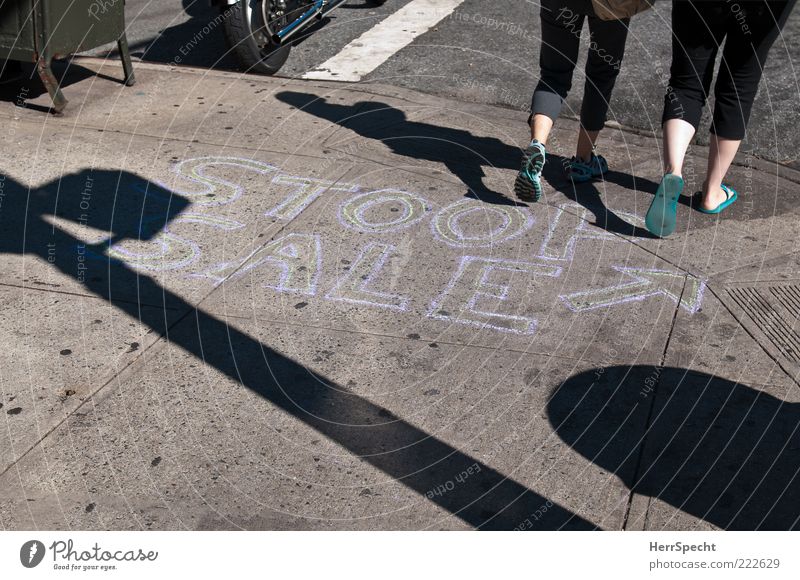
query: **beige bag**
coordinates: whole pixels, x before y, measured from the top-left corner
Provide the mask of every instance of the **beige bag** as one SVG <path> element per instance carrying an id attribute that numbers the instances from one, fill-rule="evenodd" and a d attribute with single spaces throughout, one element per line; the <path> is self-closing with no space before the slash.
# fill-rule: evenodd
<path id="1" fill-rule="evenodd" d="M 651 8 L 652 4 L 655 0 L 591 0 L 595 15 L 602 20 L 617 20 L 631 17 L 636 14 Z"/>

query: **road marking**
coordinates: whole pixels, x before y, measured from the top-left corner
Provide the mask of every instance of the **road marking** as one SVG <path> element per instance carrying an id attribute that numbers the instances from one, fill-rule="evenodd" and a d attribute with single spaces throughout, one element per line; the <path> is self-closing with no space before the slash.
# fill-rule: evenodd
<path id="1" fill-rule="evenodd" d="M 348 44 L 337 54 L 317 67 L 305 73 L 301 78 L 319 80 L 335 80 L 351 82 L 357 82 L 415 39 L 426 32 L 449 15 L 466 0 L 413 0 L 402 8 Z"/>

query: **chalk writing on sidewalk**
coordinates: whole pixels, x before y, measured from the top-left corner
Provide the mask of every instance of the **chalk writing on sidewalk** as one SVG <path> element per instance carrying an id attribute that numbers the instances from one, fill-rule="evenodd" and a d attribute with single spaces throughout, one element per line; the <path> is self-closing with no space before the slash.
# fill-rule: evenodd
<path id="1" fill-rule="evenodd" d="M 426 200 L 414 194 L 398 190 L 386 189 L 359 194 L 341 205 L 339 213 L 340 222 L 346 227 L 369 233 L 378 233 L 394 231 L 411 226 L 423 218 L 429 207 Z M 398 206 L 403 208 L 402 214 L 388 220 L 378 221 L 367 217 L 369 210 L 382 205 L 391 205 L 388 211 L 400 213 Z"/>
<path id="2" fill-rule="evenodd" d="M 557 295 L 543 279 L 559 278 L 578 256 L 596 261 L 597 245 L 626 242 L 626 237 L 606 231 L 589 222 L 589 210 L 571 201 L 555 207 L 539 205 L 534 209 L 551 217 L 542 231 L 543 241 L 531 247 L 526 234 L 536 235 L 534 216 L 529 208 L 459 199 L 440 207 L 416 193 L 395 189 L 368 190 L 356 184 L 288 174 L 273 165 L 254 160 L 226 157 L 205 157 L 183 160 L 173 166 L 172 184 L 161 183 L 164 188 L 191 199 L 190 210 L 178 216 L 151 241 L 127 241 L 111 246 L 109 255 L 135 268 L 152 271 L 169 271 L 183 277 L 204 280 L 216 285 L 248 276 L 256 286 L 276 292 L 317 296 L 322 283 L 324 300 L 408 313 L 417 298 L 408 293 L 420 284 L 398 284 L 409 264 L 415 269 L 407 274 L 426 276 L 425 286 L 434 295 L 416 309 L 429 319 L 528 336 L 537 329 L 537 318 L 558 306 L 580 313 L 638 302 L 654 296 L 665 297 L 693 315 L 702 305 L 705 282 L 683 272 L 629 266 L 612 266 L 624 277 L 619 284 Z M 292 221 L 321 196 L 335 205 L 339 225 L 351 233 L 340 238 L 355 241 L 357 247 L 336 273 L 323 273 L 327 234 L 316 233 L 320 218 L 315 221 L 313 233 L 280 231 L 279 223 Z M 192 237 L 187 225 L 235 234 L 232 250 L 235 258 L 215 263 Z M 439 256 L 437 263 L 452 263 L 453 271 L 432 271 L 408 254 L 409 248 L 421 246 Z M 253 223 L 238 221 L 245 214 L 278 228 L 263 242 L 241 236 Z M 633 233 L 643 220 L 634 214 L 618 212 L 614 216 Z M 258 192 L 258 209 L 253 211 L 251 202 L 240 211 L 234 204 L 248 192 Z M 496 251 L 506 252 L 514 239 L 514 259 L 494 255 Z M 215 255 L 216 246 L 204 248 L 209 256 Z M 427 219 L 431 228 L 416 227 Z M 242 249 L 255 242 L 254 250 Z M 492 256 L 477 255 L 491 250 Z"/>
<path id="3" fill-rule="evenodd" d="M 549 227 L 538 256 L 544 259 L 559 260 L 570 262 L 574 259 L 577 245 L 580 240 L 592 240 L 602 242 L 620 242 L 621 238 L 608 231 L 591 225 L 589 219 L 590 211 L 576 203 L 564 203 L 557 207 L 550 222 Z M 617 212 L 618 216 L 630 221 L 632 231 L 634 225 L 644 227 L 644 220 L 637 215 L 626 212 Z"/>
<path id="4" fill-rule="evenodd" d="M 362 251 L 350 269 L 326 295 L 327 299 L 391 309 L 405 312 L 409 302 L 408 298 L 378 291 L 370 288 L 375 280 L 381 272 L 390 255 L 396 248 L 392 245 L 376 243 L 370 243 Z"/>
<path id="5" fill-rule="evenodd" d="M 518 237 L 530 230 L 533 225 L 533 217 L 527 209 L 514 206 L 493 205 L 470 199 L 462 199 L 451 204 L 438 211 L 432 221 L 432 230 L 435 237 L 449 245 L 458 248 L 481 247 L 488 247 L 498 245 Z M 481 222 L 486 226 L 477 232 L 468 234 L 462 226 L 461 222 L 472 215 L 478 217 L 476 221 Z M 499 225 L 494 225 L 496 217 L 500 219 Z"/>
<path id="6" fill-rule="evenodd" d="M 358 186 L 346 184 L 337 184 L 329 181 L 288 175 L 284 174 L 279 174 L 272 180 L 272 184 L 278 186 L 292 186 L 293 190 L 283 202 L 268 211 L 263 215 L 284 220 L 290 220 L 297 216 L 323 193 L 339 192 L 354 193 L 359 191 Z"/>
<path id="7" fill-rule="evenodd" d="M 645 269 L 614 266 L 614 269 L 624 274 L 629 280 L 618 285 L 560 296 L 571 311 L 579 312 L 618 305 L 634 301 L 640 301 L 653 296 L 665 296 L 693 315 L 701 307 L 705 284 L 702 280 L 684 273 L 650 269 Z"/>
<path id="8" fill-rule="evenodd" d="M 520 334 L 531 334 L 535 331 L 537 322 L 534 318 L 518 314 L 506 313 L 499 313 L 491 308 L 499 302 L 508 302 L 511 285 L 495 279 L 498 272 L 502 272 L 519 275 L 524 274 L 531 278 L 539 276 L 557 277 L 561 275 L 561 268 L 548 264 L 484 258 L 472 256 L 464 256 L 455 275 L 440 296 L 434 300 L 428 311 L 428 317 L 479 327 Z M 455 299 L 453 291 L 459 284 L 468 287 L 472 293 L 465 305 L 462 299 Z"/>

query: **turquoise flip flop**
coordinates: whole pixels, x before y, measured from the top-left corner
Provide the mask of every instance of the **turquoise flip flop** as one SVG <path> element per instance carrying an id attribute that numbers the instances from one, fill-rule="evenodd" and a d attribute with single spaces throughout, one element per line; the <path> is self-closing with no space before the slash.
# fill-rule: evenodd
<path id="1" fill-rule="evenodd" d="M 738 194 L 736 190 L 724 184 L 721 184 L 721 188 L 725 193 L 727 197 L 726 200 L 721 203 L 715 208 L 710 210 L 698 207 L 699 211 L 708 214 L 718 214 L 728 207 L 738 199 Z"/>
<path id="2" fill-rule="evenodd" d="M 663 177 L 648 211 L 646 215 L 645 223 L 648 230 L 659 237 L 666 237 L 674 231 L 676 226 L 677 206 L 678 199 L 684 187 L 684 182 L 681 177 L 673 174 L 665 174 Z"/>

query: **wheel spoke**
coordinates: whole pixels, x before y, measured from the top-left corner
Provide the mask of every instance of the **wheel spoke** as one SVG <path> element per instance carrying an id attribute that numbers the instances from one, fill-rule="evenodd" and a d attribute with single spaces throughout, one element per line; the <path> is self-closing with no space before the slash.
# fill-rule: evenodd
<path id="1" fill-rule="evenodd" d="M 313 0 L 265 0 L 261 2 L 261 19 L 264 24 L 258 28 L 266 28 L 266 36 L 270 37 L 278 31 L 283 29 L 300 16 L 313 5 Z"/>

